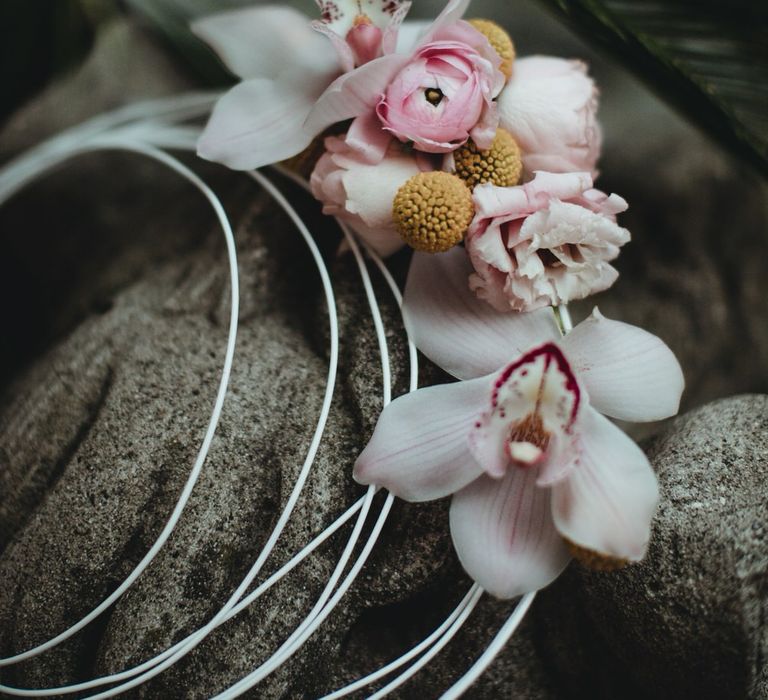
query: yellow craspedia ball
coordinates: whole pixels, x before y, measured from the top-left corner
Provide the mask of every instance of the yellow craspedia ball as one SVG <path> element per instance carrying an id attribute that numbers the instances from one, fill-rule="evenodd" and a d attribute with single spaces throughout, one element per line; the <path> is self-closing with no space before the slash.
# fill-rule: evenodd
<path id="1" fill-rule="evenodd" d="M 412 177 L 398 190 L 393 203 L 393 219 L 398 231 L 405 242 L 416 250 L 433 253 L 446 251 L 462 241 L 474 216 L 474 210 L 471 192 L 461 179 L 449 172 L 436 171 L 420 173 Z"/>
<path id="2" fill-rule="evenodd" d="M 519 184 L 523 168 L 520 148 L 510 133 L 503 129 L 499 128 L 490 149 L 483 151 L 479 150 L 473 141 L 469 141 L 453 153 L 456 174 L 472 189 L 479 184 L 491 183 L 500 187 L 510 187 Z"/>
<path id="3" fill-rule="evenodd" d="M 498 54 L 502 60 L 500 69 L 508 79 L 512 74 L 512 68 L 515 57 L 515 49 L 511 38 L 505 30 L 493 21 L 484 19 L 473 19 L 468 22 L 487 38 L 491 46 Z"/>

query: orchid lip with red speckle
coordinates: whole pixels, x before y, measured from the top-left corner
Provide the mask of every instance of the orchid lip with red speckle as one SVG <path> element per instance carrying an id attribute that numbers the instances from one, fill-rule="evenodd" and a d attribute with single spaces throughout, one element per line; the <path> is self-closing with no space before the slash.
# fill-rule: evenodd
<path id="1" fill-rule="evenodd" d="M 582 390 L 566 357 L 556 343 L 548 342 L 530 350 L 501 370 L 492 384 L 489 407 L 473 425 L 468 438 L 471 452 L 489 476 L 500 479 L 511 467 L 523 468 L 540 467 L 542 481 L 549 482 L 562 478 L 579 455 L 575 449 L 574 428 L 582 403 Z M 573 452 L 567 459 L 564 451 L 565 445 Z"/>

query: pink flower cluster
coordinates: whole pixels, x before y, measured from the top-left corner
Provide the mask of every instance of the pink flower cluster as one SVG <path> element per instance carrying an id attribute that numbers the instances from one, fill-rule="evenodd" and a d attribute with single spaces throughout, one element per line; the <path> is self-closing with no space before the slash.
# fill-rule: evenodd
<path id="1" fill-rule="evenodd" d="M 432 154 L 450 154 L 470 141 L 482 152 L 491 147 L 498 128 L 506 129 L 519 146 L 524 170 L 522 189 L 499 192 L 480 186 L 473 192 L 476 218 L 466 237 L 466 248 L 476 269 L 469 282 L 478 295 L 499 309 L 528 310 L 582 298 L 611 286 L 617 273 L 610 263 L 630 235 L 615 223 L 615 215 L 627 207 L 620 198 L 592 189 L 602 137 L 596 120 L 597 91 L 582 62 L 539 56 L 515 60 L 509 79 L 501 70 L 502 59 L 484 34 L 461 18 L 470 0 L 451 0 L 430 26 L 402 22 L 411 4 L 402 0 L 374 0 L 363 6 L 351 0 L 322 1 L 321 19 L 311 22 L 298 12 L 272 6 L 224 13 L 201 20 L 194 28 L 244 80 L 220 100 L 200 140 L 198 154 L 237 169 L 252 169 L 294 156 L 329 127 L 352 119 L 348 133 L 326 140 L 326 150 L 311 179 L 313 192 L 328 213 L 345 220 L 379 253 L 387 256 L 403 246 L 389 211 L 395 192 L 417 172 L 451 166 L 451 158 L 439 159 Z"/>
<path id="2" fill-rule="evenodd" d="M 642 451 L 605 416 L 631 421 L 655 420 L 675 414 L 683 387 L 682 370 L 667 346 L 649 333 L 595 314 L 561 338 L 549 309 L 609 288 L 619 276 L 612 264 L 631 234 L 615 220 L 628 206 L 622 198 L 593 188 L 603 138 L 596 118 L 598 91 L 580 61 L 540 56 L 515 59 L 511 40 L 500 27 L 461 19 L 471 0 L 451 0 L 431 25 L 403 22 L 411 3 L 404 0 L 319 0 L 321 18 L 311 22 L 297 11 L 273 6 L 224 13 L 199 21 L 194 28 L 242 80 L 219 100 L 197 146 L 199 155 L 237 169 L 252 169 L 294 157 L 332 128 L 310 178 L 311 189 L 326 213 L 345 221 L 377 253 L 390 256 L 408 240 L 395 205 L 401 193 L 449 178 L 448 194 L 466 208 L 458 236 L 447 236 L 446 248 L 463 238 L 464 247 L 413 255 L 403 313 L 412 339 L 431 360 L 462 381 L 417 391 L 388 404 L 354 470 L 357 481 L 384 486 L 407 500 L 420 501 L 453 495 L 450 528 L 463 566 L 484 588 L 504 598 L 543 587 L 559 574 L 574 551 L 628 563 L 643 557 L 659 492 L 655 476 Z M 479 159 L 488 172 L 517 158 L 507 181 L 478 180 L 464 171 Z M 421 223 L 447 205 L 438 196 L 421 196 Z M 433 232 L 444 224 L 433 219 L 425 229 Z"/>

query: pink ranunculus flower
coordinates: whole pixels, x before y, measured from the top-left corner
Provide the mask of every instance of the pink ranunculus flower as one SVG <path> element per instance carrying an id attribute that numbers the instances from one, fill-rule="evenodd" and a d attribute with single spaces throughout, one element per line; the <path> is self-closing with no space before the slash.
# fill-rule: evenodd
<path id="1" fill-rule="evenodd" d="M 590 173 L 553 173 L 537 172 L 533 180 L 521 186 L 502 188 L 487 184 L 476 187 L 473 193 L 476 214 L 465 241 L 467 251 L 474 267 L 468 283 L 478 296 L 500 311 L 527 311 L 580 299 L 611 287 L 619 273 L 609 262 L 617 257 L 620 247 L 630 240 L 630 233 L 615 223 L 615 216 L 627 208 L 626 202 L 615 193 L 609 196 L 593 188 Z"/>
<path id="2" fill-rule="evenodd" d="M 376 112 L 385 128 L 403 142 L 412 142 L 416 149 L 431 153 L 448 153 L 464 144 L 471 137 L 481 150 L 490 148 L 498 125 L 497 105 L 494 101 L 504 85 L 506 79 L 499 69 L 500 59 L 485 37 L 467 23 L 459 22 L 438 33 L 434 40 L 419 47 L 407 64 L 393 79 L 376 108 Z"/>
<path id="3" fill-rule="evenodd" d="M 357 233 L 382 256 L 390 255 L 403 246 L 403 242 L 394 225 L 392 215 L 392 204 L 398 189 L 412 176 L 421 172 L 418 160 L 413 154 L 407 153 L 397 141 L 391 139 L 384 158 L 376 165 L 367 162 L 362 151 L 349 145 L 349 135 L 342 137 L 330 137 L 325 140 L 326 152 L 319 160 L 310 178 L 310 183 L 313 194 L 323 205 L 323 213 L 337 217 L 350 224 Z"/>
<path id="4" fill-rule="evenodd" d="M 658 501 L 658 483 L 644 452 L 603 414 L 630 422 L 655 420 L 676 414 L 684 383 L 681 368 L 669 348 L 656 337 L 634 326 L 606 319 L 596 312 L 561 339 L 548 309 L 526 314 L 498 313 L 472 295 L 465 285 L 468 263 L 460 249 L 434 255 L 415 253 L 407 284 L 404 309 L 407 325 L 417 346 L 429 358 L 464 381 L 419 390 L 396 399 L 383 410 L 371 440 L 356 462 L 354 476 L 360 483 L 381 485 L 408 501 L 426 501 L 453 494 L 450 512 L 451 535 L 460 560 L 471 577 L 494 596 L 509 598 L 542 588 L 554 580 L 570 560 L 569 543 L 579 549 L 628 562 L 643 558 L 650 535 L 650 523 Z"/>
<path id="5" fill-rule="evenodd" d="M 504 85 L 505 77 L 499 69 L 500 59 L 483 35 L 461 19 L 470 0 L 449 0 L 442 12 L 420 35 L 411 26 L 403 25 L 402 44 L 396 53 L 383 56 L 337 78 L 320 97 L 305 122 L 305 131 L 316 134 L 333 124 L 349 119 L 363 120 L 370 124 L 372 115 L 378 123 L 404 141 L 413 141 L 416 148 L 426 152 L 442 153 L 455 149 L 471 136 L 482 149 L 490 147 L 499 122 L 495 99 Z"/>
<path id="6" fill-rule="evenodd" d="M 536 56 L 516 60 L 512 78 L 499 96 L 498 105 L 501 126 L 512 134 L 521 147 L 525 171 L 571 172 L 586 171 L 596 175 L 596 164 L 600 154 L 602 139 L 600 127 L 597 121 L 598 91 L 592 79 L 587 76 L 585 64 L 579 61 L 543 56 Z"/>

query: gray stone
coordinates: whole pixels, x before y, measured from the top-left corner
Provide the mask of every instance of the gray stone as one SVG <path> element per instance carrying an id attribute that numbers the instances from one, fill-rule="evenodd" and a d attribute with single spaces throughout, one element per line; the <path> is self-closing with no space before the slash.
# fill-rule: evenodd
<path id="1" fill-rule="evenodd" d="M 205 243 L 195 251 L 164 256 L 140 279 L 115 292 L 107 310 L 87 319 L 5 391 L 0 419 L 3 435 L 3 493 L 0 615 L 3 654 L 21 650 L 62 629 L 106 596 L 139 560 L 163 526 L 192 465 L 207 422 L 219 378 L 229 310 L 227 272 L 221 236 L 206 215 L 188 225 L 208 230 Z M 241 211 L 237 233 L 243 293 L 237 354 L 227 404 L 208 460 L 179 527 L 152 567 L 98 626 L 57 651 L 3 674 L 10 682 L 33 685 L 70 682 L 82 674 L 110 672 L 141 660 L 203 623 L 226 599 L 258 553 L 289 494 L 307 450 L 321 405 L 327 369 L 326 313 L 317 274 L 300 238 L 244 177 L 229 178 L 230 206 Z M 371 323 L 354 265 L 348 257 L 333 263 L 343 347 L 335 402 L 323 442 L 302 499 L 266 571 L 285 561 L 362 493 L 350 480 L 351 465 L 381 406 L 381 381 Z M 265 599 L 143 692 L 166 694 L 179 687 L 207 695 L 241 675 L 275 648 L 310 608 L 344 543 L 338 536 Z M 418 589 L 451 550 L 445 533 L 429 515 L 442 506 L 431 504 L 406 513 L 385 538 L 399 554 L 385 564 L 399 575 L 385 586 L 390 599 Z M 393 374 L 404 384 L 405 348 L 395 306 L 377 281 L 391 342 Z M 325 654 L 360 603 L 352 595 L 323 631 Z M 272 694 L 302 687 L 310 672 L 297 674 L 277 674 L 267 687 Z M 381 601 L 385 588 L 378 578 L 361 581 L 358 593 Z M 89 175 L 75 168 L 80 186 Z M 161 237 L 150 215 L 145 224 Z M 85 164 L 99 171 L 110 163 Z"/>
<path id="2" fill-rule="evenodd" d="M 562 687 L 577 689 L 570 697 L 642 699 L 652 697 L 662 700 L 685 697 L 718 700 L 765 700 L 768 696 L 768 625 L 768 509 L 764 490 L 768 475 L 768 395 L 747 395 L 714 402 L 675 420 L 666 431 L 645 445 L 660 479 L 662 498 L 646 560 L 615 573 L 595 573 L 575 566 L 542 597 L 542 628 L 549 628 L 550 654 Z"/>
<path id="3" fill-rule="evenodd" d="M 227 271 L 221 236 L 204 201 L 175 176 L 134 156 L 108 155 L 83 158 L 14 199 L 0 213 L 0 496 L 0 655 L 22 650 L 64 629 L 111 592 L 142 557 L 166 521 L 195 457 L 216 391 L 228 316 Z M 687 696 L 692 677 L 726 697 L 767 697 L 759 654 L 764 652 L 765 516 L 762 481 L 740 467 L 765 464 L 765 446 L 749 438 L 749 420 L 766 420 L 764 397 L 712 405 L 684 418 L 649 446 L 665 489 L 649 563 L 612 576 L 589 574 L 574 568 L 540 597 L 519 632 L 469 696 L 533 698 Z M 223 196 L 236 227 L 242 289 L 241 330 L 229 397 L 211 454 L 178 528 L 154 564 L 107 615 L 58 650 L 0 674 L 4 682 L 33 686 L 69 682 L 137 664 L 205 622 L 234 590 L 273 527 L 307 448 L 324 389 L 328 343 L 327 318 L 317 275 L 297 233 L 247 178 L 194 163 Z M 636 237 L 620 258 L 621 280 L 597 301 L 606 313 L 657 332 L 676 350 L 688 377 L 687 407 L 736 391 L 765 391 L 768 355 L 761 262 L 765 257 L 766 191 L 752 176 L 720 154 L 616 70 L 598 60 L 607 142 L 602 185 L 633 203 L 625 221 Z M 254 697 L 305 697 L 331 690 L 396 657 L 439 624 L 471 585 L 455 559 L 447 532 L 447 501 L 417 506 L 396 503 L 382 539 L 354 588 L 302 651 L 255 692 Z M 304 208 L 332 269 L 342 332 L 341 364 L 331 419 L 304 496 L 264 572 L 271 572 L 362 494 L 348 473 L 382 406 L 378 348 L 353 260 L 333 257 L 339 234 L 308 203 Z M 315 601 L 345 542 L 347 528 L 242 616 L 217 632 L 181 663 L 132 695 L 146 697 L 205 696 L 237 680 L 277 648 Z M 189 87 L 147 37 L 130 25 L 116 24 L 103 36 L 98 49 L 81 71 L 22 110 L 0 135 L 0 153 L 6 156 L 67 125 L 134 97 L 163 94 Z M 494 636 L 512 604 L 485 600 L 453 643 L 399 693 L 403 697 L 431 697 L 451 684 Z M 521 2 L 513 17 L 497 17 L 520 33 L 520 50 L 590 56 L 582 46 Z M 396 395 L 407 387 L 406 358 L 398 312 L 381 280 L 373 275 L 390 341 Z M 421 383 L 441 381 L 444 375 L 425 363 Z M 391 266 L 402 281 L 408 257 L 400 254 Z M 476 12 L 496 16 L 489 2 Z"/>

